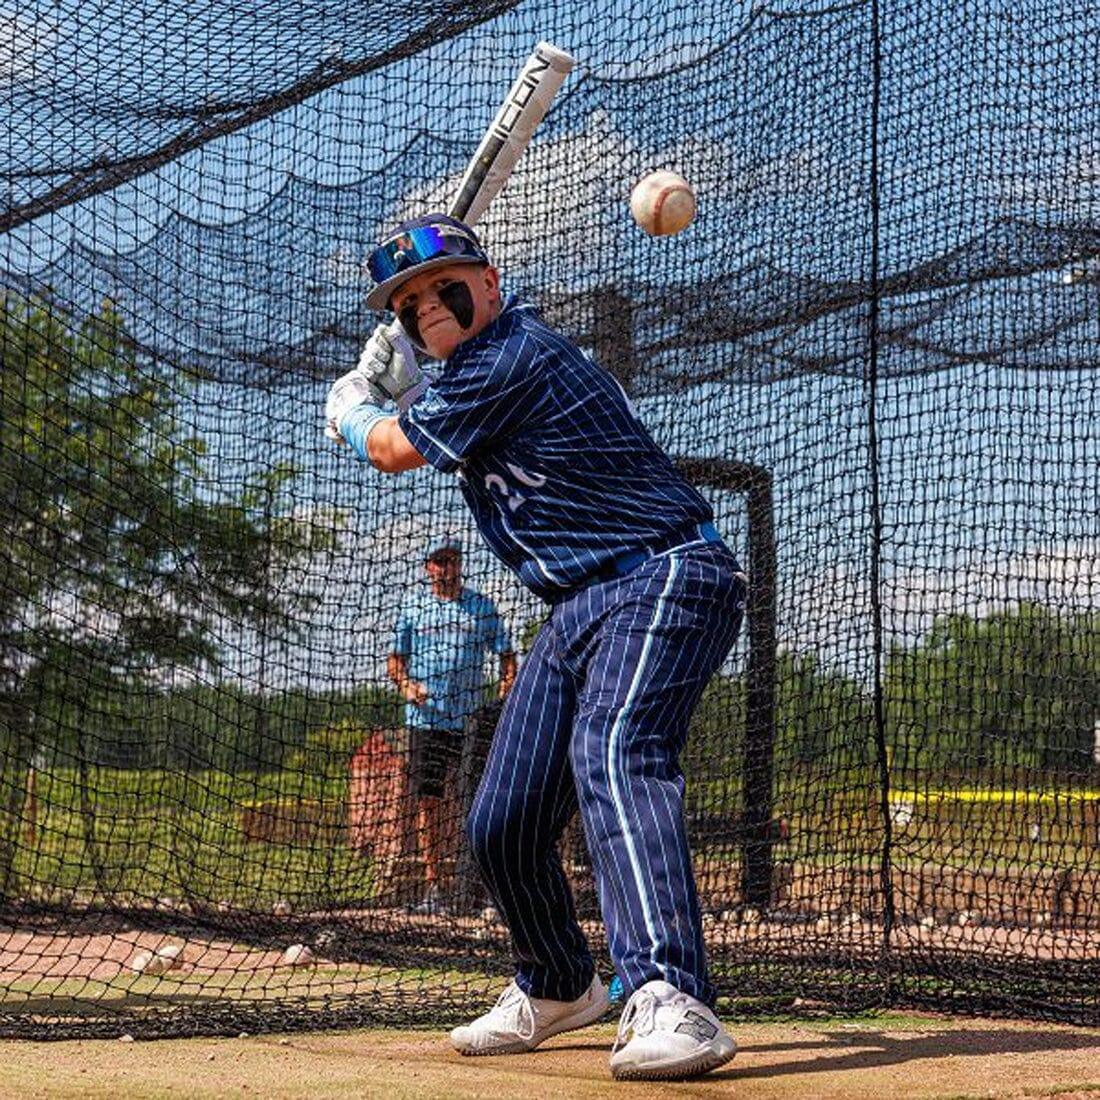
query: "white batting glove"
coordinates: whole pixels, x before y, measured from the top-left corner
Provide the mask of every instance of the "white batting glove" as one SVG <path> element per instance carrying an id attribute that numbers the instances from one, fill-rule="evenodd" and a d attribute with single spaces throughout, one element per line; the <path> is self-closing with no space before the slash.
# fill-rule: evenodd
<path id="1" fill-rule="evenodd" d="M 355 369 L 395 400 L 402 413 L 420 397 L 430 383 L 418 363 L 416 349 L 405 333 L 398 320 L 387 326 L 380 324 L 368 340 Z"/>
<path id="2" fill-rule="evenodd" d="M 342 443 L 346 442 L 340 430 L 341 424 L 348 413 L 362 405 L 369 403 L 381 409 L 389 400 L 388 395 L 356 369 L 338 378 L 332 385 L 327 396 L 325 407 L 325 434 L 327 438 Z"/>

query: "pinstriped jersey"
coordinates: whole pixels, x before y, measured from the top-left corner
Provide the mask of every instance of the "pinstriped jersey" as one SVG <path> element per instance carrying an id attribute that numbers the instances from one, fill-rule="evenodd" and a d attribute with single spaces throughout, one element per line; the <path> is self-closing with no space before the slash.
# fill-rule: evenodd
<path id="1" fill-rule="evenodd" d="M 492 324 L 457 348 L 421 399 L 400 417 L 401 427 L 416 450 L 437 469 L 456 472 L 479 530 L 494 553 L 536 594 L 553 602 L 585 584 L 622 556 L 666 544 L 676 533 L 713 518 L 710 506 L 684 479 L 638 419 L 617 380 L 566 338 L 546 325 L 532 305 L 512 297 Z"/>

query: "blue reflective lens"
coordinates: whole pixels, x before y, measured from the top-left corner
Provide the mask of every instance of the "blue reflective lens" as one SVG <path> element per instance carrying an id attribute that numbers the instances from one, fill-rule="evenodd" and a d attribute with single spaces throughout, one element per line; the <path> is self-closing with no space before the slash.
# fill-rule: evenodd
<path id="1" fill-rule="evenodd" d="M 368 262 L 369 272 L 377 285 L 395 275 L 441 256 L 465 256 L 481 260 L 485 258 L 482 251 L 473 240 L 449 227 L 442 229 L 435 226 L 426 226 L 412 229 L 382 244 L 370 256 Z"/>

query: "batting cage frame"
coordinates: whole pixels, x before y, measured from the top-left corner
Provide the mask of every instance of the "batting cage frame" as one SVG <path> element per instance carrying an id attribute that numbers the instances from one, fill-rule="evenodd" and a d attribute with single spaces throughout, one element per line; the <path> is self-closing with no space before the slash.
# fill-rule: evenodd
<path id="1" fill-rule="evenodd" d="M 505 288 L 613 376 L 651 441 L 702 496 L 748 577 L 745 626 L 703 694 L 678 764 L 707 954 L 721 1013 L 747 1016 L 900 1006 L 1100 1023 L 1100 443 L 1100 205 L 1091 140 L 1100 118 L 1086 74 L 1100 68 L 1094 5 L 1028 0 L 1004 10 L 979 0 L 654 4 L 643 39 L 626 0 L 405 5 L 399 29 L 382 5 L 151 3 L 137 16 L 116 1 L 32 0 L 5 21 L 0 70 L 7 139 L 0 158 L 0 1036 L 157 1036 L 459 1021 L 484 1008 L 514 972 L 510 935 L 483 885 L 463 830 L 504 701 L 550 610 L 481 540 L 456 477 L 428 468 L 389 478 L 326 436 L 326 395 L 388 313 L 368 309 L 368 255 L 400 220 L 450 208 L 467 181 L 493 192 L 476 228 Z M 584 829 L 574 820 L 558 851 L 601 976 L 613 975 Z M 629 204 L 638 181 L 671 169 L 695 197 L 694 220 L 670 234 Z M 418 728 L 415 661 L 456 683 L 442 729 Z M 457 570 L 470 619 L 440 619 L 440 555 Z M 615 505 L 633 500 L 629 456 L 614 454 Z M 535 44 L 553 43 L 562 68 L 547 88 Z M 545 484 L 525 467 L 507 509 Z"/>

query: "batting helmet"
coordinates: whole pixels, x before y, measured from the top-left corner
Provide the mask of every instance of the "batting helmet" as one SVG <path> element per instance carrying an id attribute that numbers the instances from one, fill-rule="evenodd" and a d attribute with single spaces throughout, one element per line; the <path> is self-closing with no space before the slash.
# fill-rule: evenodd
<path id="1" fill-rule="evenodd" d="M 366 304 L 373 309 L 386 308 L 394 290 L 410 278 L 437 267 L 457 262 L 490 263 L 474 231 L 463 222 L 441 213 L 432 213 L 403 222 L 387 236 L 368 258 L 368 268 L 375 285 L 367 295 Z"/>

